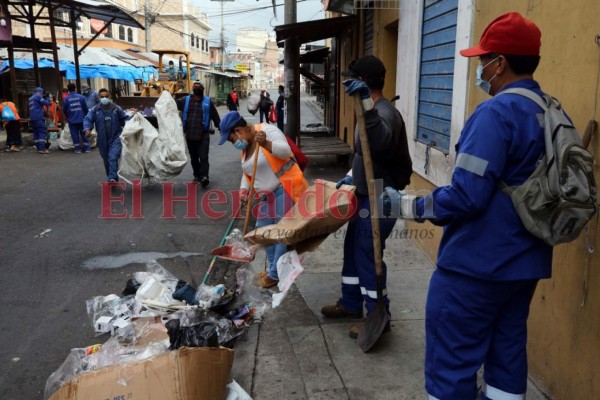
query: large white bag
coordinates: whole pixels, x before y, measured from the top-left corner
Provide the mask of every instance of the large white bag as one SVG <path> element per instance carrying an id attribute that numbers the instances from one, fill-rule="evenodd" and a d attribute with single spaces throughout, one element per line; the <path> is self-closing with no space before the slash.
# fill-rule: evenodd
<path id="1" fill-rule="evenodd" d="M 58 139 L 58 145 L 61 150 L 73 150 L 74 146 L 70 132 L 69 125 L 65 124 L 64 128 L 61 133 Z M 97 133 L 94 127 L 91 133 L 90 140 L 90 147 L 94 149 L 97 145 Z M 56 149 L 55 147 L 51 147 L 51 149 Z"/>
<path id="2" fill-rule="evenodd" d="M 118 176 L 130 184 L 132 179 L 141 179 L 145 177 L 154 182 L 158 182 L 172 178 L 180 174 L 187 162 L 186 147 L 181 120 L 176 103 L 167 91 L 163 91 L 155 106 L 155 112 L 158 120 L 159 130 L 157 131 L 140 113 L 136 113 L 125 125 L 121 135 L 122 151 L 119 166 Z"/>

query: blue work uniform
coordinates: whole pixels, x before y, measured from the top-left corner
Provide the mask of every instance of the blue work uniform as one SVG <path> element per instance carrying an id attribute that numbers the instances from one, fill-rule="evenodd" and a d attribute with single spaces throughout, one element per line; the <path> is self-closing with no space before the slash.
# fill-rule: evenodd
<path id="1" fill-rule="evenodd" d="M 103 159 L 107 178 L 110 182 L 111 179 L 118 180 L 118 161 L 121 154 L 122 145 L 120 139 L 121 134 L 126 121 L 130 119 L 121 108 L 112 102 L 109 107 L 104 108 L 100 105 L 96 106 L 89 110 L 84 120 L 84 131 L 91 130 L 95 127 L 97 132 L 97 147 Z"/>
<path id="2" fill-rule="evenodd" d="M 46 150 L 46 137 L 47 133 L 45 115 L 43 108 L 44 106 L 48 106 L 52 103 L 49 99 L 45 99 L 39 92 L 35 92 L 28 100 L 28 104 L 30 123 L 33 130 L 33 135 L 35 146 L 38 151 L 42 151 Z"/>
<path id="3" fill-rule="evenodd" d="M 525 398 L 527 379 L 527 364 L 526 347 L 529 306 L 538 280 L 551 277 L 552 247 L 530 234 L 522 224 L 508 195 L 501 191 L 499 184 L 503 181 L 510 186 L 521 185 L 534 170 L 544 151 L 543 109 L 522 95 L 500 93 L 479 105 L 464 127 L 456 147 L 456 161 L 450 185 L 437 188 L 430 195 L 416 201 L 416 216 L 444 227 L 438 254 L 437 268 L 431 279 L 426 306 L 426 386 L 430 399 L 449 400 L 471 400 L 477 397 L 476 373 L 483 363 L 487 398 L 496 400 Z M 541 95 L 539 84 L 533 80 L 521 80 L 505 86 L 503 90 L 515 87 L 527 88 Z"/>
<path id="4" fill-rule="evenodd" d="M 67 95 L 63 101 L 63 112 L 67 119 L 71 136 L 73 141 L 75 152 L 81 153 L 80 141 L 83 141 L 84 149 L 87 153 L 90 149 L 89 138 L 84 135 L 83 126 L 83 121 L 89 110 L 86 101 L 85 97 L 75 92 L 72 92 Z"/>
<path id="5" fill-rule="evenodd" d="M 349 312 L 362 314 L 363 306 L 370 312 L 375 308 L 377 300 L 377 279 L 375 271 L 374 252 L 370 208 L 366 175 L 358 133 L 355 137 L 355 153 L 352 166 L 353 183 L 356 187 L 357 208 L 356 213 L 348 223 L 344 243 L 344 253 L 342 271 L 342 295 L 338 302 Z M 408 148 L 405 125 L 401 115 L 391 102 L 381 96 L 374 104 L 374 109 L 365 113 L 365 122 L 371 154 L 375 179 L 381 188 L 389 186 L 401 191 L 409 183 L 412 170 L 412 164 Z M 379 218 L 382 259 L 386 240 L 392 232 L 396 221 L 395 217 Z M 386 287 L 387 268 L 385 262 L 382 262 L 382 276 L 383 300 L 387 309 L 389 304 Z"/>

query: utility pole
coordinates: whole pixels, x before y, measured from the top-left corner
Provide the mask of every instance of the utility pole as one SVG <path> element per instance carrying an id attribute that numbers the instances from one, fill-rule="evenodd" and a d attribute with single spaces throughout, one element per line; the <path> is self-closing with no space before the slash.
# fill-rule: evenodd
<path id="1" fill-rule="evenodd" d="M 221 71 L 225 71 L 225 46 L 224 25 L 224 4 L 226 1 L 230 1 L 231 2 L 235 0 L 211 0 L 212 1 L 219 1 L 221 4 L 221 31 L 220 35 L 221 49 Z"/>
<path id="2" fill-rule="evenodd" d="M 285 134 L 293 140 L 299 143 L 296 138 L 300 136 L 300 89 L 299 66 L 299 42 L 297 38 L 291 38 L 284 41 L 284 64 L 285 96 L 287 115 L 287 122 L 284 127 Z M 285 0 L 285 16 L 284 21 L 285 25 L 297 23 L 296 8 L 296 0 Z"/>
<path id="3" fill-rule="evenodd" d="M 145 44 L 145 48 L 146 52 L 152 52 L 151 35 L 151 24 L 154 23 L 154 16 L 151 12 L 151 7 L 150 0 L 145 0 L 144 10 Z"/>

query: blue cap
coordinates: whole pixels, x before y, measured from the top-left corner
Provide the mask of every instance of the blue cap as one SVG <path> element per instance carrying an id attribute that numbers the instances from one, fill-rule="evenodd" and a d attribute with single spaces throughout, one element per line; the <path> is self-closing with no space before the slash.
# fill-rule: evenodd
<path id="1" fill-rule="evenodd" d="M 34 90 L 34 92 L 44 92 L 44 89 L 40 87 L 36 87 Z"/>
<path id="2" fill-rule="evenodd" d="M 218 144 L 221 145 L 227 141 L 230 135 L 232 129 L 242 118 L 238 111 L 232 111 L 224 115 L 225 116 L 221 120 L 219 130 L 220 128 L 221 136 Z"/>

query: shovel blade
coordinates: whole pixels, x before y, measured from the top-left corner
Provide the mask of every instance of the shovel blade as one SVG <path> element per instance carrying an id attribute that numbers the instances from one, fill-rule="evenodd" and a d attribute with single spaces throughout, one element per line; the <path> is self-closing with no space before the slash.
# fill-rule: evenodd
<path id="1" fill-rule="evenodd" d="M 254 251 L 250 256 L 246 257 L 235 257 L 233 254 L 233 250 L 232 246 L 224 245 L 226 246 L 221 246 L 216 248 L 211 251 L 211 255 L 221 259 L 237 262 L 247 263 L 253 261 L 255 257 Z"/>
<path id="2" fill-rule="evenodd" d="M 362 351 L 366 353 L 374 346 L 382 334 L 386 326 L 390 322 L 390 317 L 382 301 L 378 301 L 375 309 L 368 315 L 364 324 L 358 334 L 357 342 Z"/>

